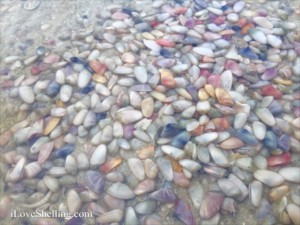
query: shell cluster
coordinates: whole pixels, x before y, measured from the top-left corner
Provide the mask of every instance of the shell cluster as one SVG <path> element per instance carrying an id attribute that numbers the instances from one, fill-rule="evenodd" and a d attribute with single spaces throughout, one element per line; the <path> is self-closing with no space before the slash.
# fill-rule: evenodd
<path id="1" fill-rule="evenodd" d="M 60 37 L 60 41 L 72 46 L 62 52 L 54 47 L 40 46 L 36 48 L 36 55 L 27 57 L 14 55 L 4 57 L 0 73 L 1 89 L 6 92 L 18 114 L 14 125 L 0 135 L 1 157 L 0 164 L 1 184 L 0 217 L 12 223 L 11 209 L 30 210 L 58 210 L 64 212 L 91 212 L 93 216 L 88 218 L 23 218 L 22 224 L 49 225 L 63 224 L 92 225 L 96 224 L 153 225 L 182 224 L 188 225 L 205 224 L 219 224 L 222 219 L 239 215 L 239 205 L 245 205 L 254 215 L 256 224 L 300 224 L 300 62 L 300 36 L 297 23 L 288 18 L 300 10 L 274 1 L 265 10 L 243 1 L 176 0 L 172 1 L 153 0 L 150 11 L 114 4 L 103 8 L 96 16 L 96 21 L 90 21 L 87 16 L 77 18 L 84 28 Z"/>

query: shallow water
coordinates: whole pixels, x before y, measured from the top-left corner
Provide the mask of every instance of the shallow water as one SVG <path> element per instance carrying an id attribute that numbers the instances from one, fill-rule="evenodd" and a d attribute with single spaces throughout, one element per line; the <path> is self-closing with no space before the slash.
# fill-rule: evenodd
<path id="1" fill-rule="evenodd" d="M 52 48 L 54 53 L 61 54 L 70 48 L 70 42 L 60 40 L 59 37 L 67 35 L 72 31 L 78 32 L 80 29 L 84 29 L 82 23 L 77 21 L 78 16 L 88 15 L 89 24 L 97 24 L 97 13 L 104 7 L 109 7 L 115 4 L 142 10 L 148 14 L 154 12 L 151 6 L 153 1 L 102 1 L 90 0 L 89 2 L 82 0 L 65 1 L 59 0 L 51 0 L 42 1 L 41 5 L 36 9 L 32 11 L 27 11 L 22 7 L 23 1 L 9 1 L 5 0 L 0 3 L 0 12 L 1 16 L 0 25 L 1 30 L 0 55 L 0 65 L 2 69 L 5 65 L 4 58 L 9 55 L 18 55 L 26 58 L 36 54 L 36 48 L 47 43 L 51 43 L 52 40 L 56 40 L 56 44 Z M 0 132 L 6 131 L 18 122 L 25 119 L 32 120 L 35 118 L 28 118 L 28 114 L 18 110 L 22 102 L 17 98 L 8 97 L 9 91 L 1 86 L 0 119 Z M 273 224 L 272 214 L 263 221 L 258 221 L 255 217 L 256 209 L 247 198 L 245 201 L 237 203 L 237 211 L 235 215 L 221 216 L 219 224 L 224 225 L 250 225 Z M 296 3 L 287 2 L 285 7 L 279 5 L 283 2 L 271 1 L 266 3 L 253 1 L 247 1 L 249 9 L 255 10 L 263 5 L 269 11 L 270 15 L 277 16 L 278 11 L 278 7 L 283 8 L 281 17 L 300 23 L 299 14 L 289 18 L 289 8 L 300 10 L 292 6 Z M 157 207 L 156 213 L 161 215 L 163 225 L 181 225 L 184 224 L 173 216 L 173 207 L 165 204 Z M 196 182 L 200 178 L 205 190 L 211 190 L 216 184 L 216 179 L 206 175 L 203 175 L 192 179 L 191 183 Z M 172 184 L 172 187 L 180 198 L 184 199 L 191 205 L 193 204 L 188 194 L 187 189 Z M 25 223 L 24 220 L 12 220 L 9 218 L 4 221 L 5 225 Z M 299 154 L 295 154 L 291 165 L 300 167 Z M 196 219 L 197 224 L 201 224 L 198 210 L 192 207 L 193 214 Z M 4 182 L 1 182 L 1 197 L 5 196 L 8 192 Z M 278 203 L 275 203 L 272 209 L 275 217 L 278 209 Z M 27 67 L 26 71 L 19 69 L 16 70 L 18 75 L 29 72 Z M 124 167 L 117 168 L 119 171 L 128 172 L 128 168 Z M 54 79 L 55 73 L 48 73 L 47 78 Z M 146 200 L 146 196 L 136 198 L 136 201 Z M 289 183 L 291 190 L 298 185 Z M 6 146 L 1 150 L 6 151 L 12 147 Z M 128 201 L 128 205 L 133 205 L 136 203 Z M 4 81 L 7 79 L 3 76 L 0 81 Z M 265 187 L 265 196 L 269 189 Z M 1 170 L 2 180 L 4 175 Z M 161 186 L 161 184 L 157 184 L 157 188 Z M 53 204 L 56 208 L 58 204 Z M 82 148 L 82 145 L 77 148 Z"/>

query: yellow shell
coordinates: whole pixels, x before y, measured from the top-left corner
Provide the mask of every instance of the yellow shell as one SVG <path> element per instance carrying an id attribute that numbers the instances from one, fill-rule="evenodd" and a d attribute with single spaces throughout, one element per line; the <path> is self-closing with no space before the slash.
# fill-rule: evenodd
<path id="1" fill-rule="evenodd" d="M 59 107 L 64 107 L 65 105 L 63 101 L 62 103 L 62 101 L 58 99 L 57 101 L 56 99 L 56 106 Z"/>
<path id="2" fill-rule="evenodd" d="M 215 91 L 214 87 L 210 84 L 206 84 L 204 87 L 205 91 L 212 97 L 215 98 L 216 97 L 215 92 Z"/>
<path id="3" fill-rule="evenodd" d="M 94 75 L 93 73 L 92 80 L 94 80 L 96 82 L 103 84 L 107 82 L 107 80 L 105 76 L 100 74 L 95 73 Z"/>
<path id="4" fill-rule="evenodd" d="M 283 196 L 287 195 L 289 191 L 289 187 L 286 185 L 281 185 L 283 186 L 276 187 L 271 189 L 269 193 L 269 197 L 272 202 L 276 202 L 282 199 Z"/>
<path id="5" fill-rule="evenodd" d="M 198 92 L 198 96 L 199 100 L 204 101 L 208 99 L 209 97 L 208 93 L 204 90 L 206 89 L 201 88 Z"/>
<path id="6" fill-rule="evenodd" d="M 160 101 L 164 102 L 166 98 L 166 96 L 162 93 L 155 91 L 154 91 L 150 93 L 152 97 Z"/>
<path id="7" fill-rule="evenodd" d="M 161 81 L 162 85 L 168 88 L 174 88 L 176 84 L 173 74 L 170 70 L 164 69 L 162 69 L 161 72 Z"/>
<path id="8" fill-rule="evenodd" d="M 50 119 L 47 124 L 44 131 L 44 135 L 48 135 L 49 134 L 53 131 L 60 121 L 60 118 L 58 117 L 54 117 Z"/>
<path id="9" fill-rule="evenodd" d="M 139 150 L 138 155 L 139 158 L 141 159 L 145 159 L 153 157 L 155 152 L 155 147 L 153 146 L 146 146 Z"/>
<path id="10" fill-rule="evenodd" d="M 232 106 L 234 103 L 232 98 L 229 94 L 226 89 L 222 88 L 216 88 L 215 92 L 216 94 L 217 99 L 220 104 L 228 106 Z"/>
<path id="11" fill-rule="evenodd" d="M 274 82 L 278 84 L 287 85 L 285 86 L 290 86 L 294 83 L 290 80 L 283 79 L 280 77 L 275 77 L 277 78 L 273 79 Z"/>
<path id="12" fill-rule="evenodd" d="M 24 110 L 22 110 L 18 112 L 17 117 L 17 121 L 21 121 L 27 118 L 28 114 L 28 112 Z"/>
<path id="13" fill-rule="evenodd" d="M 116 156 L 116 157 L 112 159 L 109 161 L 108 161 L 102 165 L 100 170 L 105 173 L 107 173 L 112 170 L 119 166 L 122 162 L 122 158 L 120 156 Z"/>

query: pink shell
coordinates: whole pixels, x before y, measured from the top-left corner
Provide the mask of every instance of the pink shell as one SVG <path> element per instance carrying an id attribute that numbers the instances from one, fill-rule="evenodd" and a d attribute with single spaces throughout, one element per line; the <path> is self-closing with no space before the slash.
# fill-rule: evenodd
<path id="1" fill-rule="evenodd" d="M 217 211 L 218 212 L 222 205 L 225 197 L 221 192 L 207 192 L 205 196 L 201 203 L 200 210 L 200 217 L 203 219 L 209 219 L 216 215 Z"/>

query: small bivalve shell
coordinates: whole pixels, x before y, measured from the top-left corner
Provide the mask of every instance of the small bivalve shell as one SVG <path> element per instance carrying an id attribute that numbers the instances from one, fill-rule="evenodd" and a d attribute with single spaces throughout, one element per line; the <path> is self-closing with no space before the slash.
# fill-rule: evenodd
<path id="1" fill-rule="evenodd" d="M 283 186 L 279 186 L 271 189 L 269 193 L 269 197 L 270 201 L 275 202 L 279 201 L 281 200 L 283 196 L 287 195 L 289 191 L 289 187 L 286 185 L 281 185 Z"/>
<path id="2" fill-rule="evenodd" d="M 137 121 L 141 119 L 142 117 L 143 119 L 143 115 L 142 112 L 141 112 L 137 110 L 124 110 L 117 112 L 117 117 L 120 122 L 124 124 L 129 124 Z"/>
<path id="3" fill-rule="evenodd" d="M 48 121 L 46 126 L 44 130 L 44 135 L 46 135 L 50 134 L 59 123 L 61 118 L 59 117 L 54 117 L 52 118 Z"/>
<path id="4" fill-rule="evenodd" d="M 134 209 L 132 206 L 130 206 L 126 208 L 124 221 L 124 225 L 138 225 L 138 218 Z"/>
<path id="5" fill-rule="evenodd" d="M 74 213 L 79 212 L 80 209 L 82 205 L 82 200 L 81 200 L 79 195 L 78 194 L 75 190 L 71 189 L 72 190 L 69 190 L 66 197 L 67 205 L 68 209 L 70 213 Z"/>
<path id="6" fill-rule="evenodd" d="M 198 54 L 203 56 L 214 57 L 214 54 L 212 50 L 208 48 L 204 47 L 195 47 L 194 46 L 193 51 Z"/>
<path id="7" fill-rule="evenodd" d="M 249 184 L 249 197 L 252 204 L 256 207 L 258 207 L 260 205 L 262 198 L 263 190 L 263 186 L 261 182 L 259 181 L 253 181 L 253 182 Z"/>
<path id="8" fill-rule="evenodd" d="M 225 197 L 222 193 L 218 192 L 209 192 L 204 195 L 204 198 L 201 203 L 200 210 L 200 217 L 203 219 L 210 219 L 217 214 L 223 203 Z"/>
<path id="9" fill-rule="evenodd" d="M 8 175 L 9 181 L 14 182 L 15 182 L 19 181 L 22 177 L 24 173 L 24 169 L 26 162 L 27 161 L 25 157 L 21 157 L 17 162 L 15 166 L 12 170 Z"/>
<path id="10" fill-rule="evenodd" d="M 287 181 L 288 181 L 300 184 L 300 168 L 298 167 L 287 167 L 280 169 L 278 173 Z"/>
<path id="11" fill-rule="evenodd" d="M 195 219 L 192 212 L 190 205 L 185 201 L 181 199 L 178 199 L 175 204 L 175 210 L 174 212 L 177 218 L 179 218 L 184 224 L 189 225 L 196 225 Z"/>
<path id="12" fill-rule="evenodd" d="M 239 139 L 235 137 L 230 137 L 232 138 L 227 139 L 224 141 L 220 143 L 220 148 L 227 150 L 231 150 L 243 147 L 245 144 L 244 142 Z"/>
<path id="13" fill-rule="evenodd" d="M 154 161 L 153 161 L 150 159 L 146 159 L 144 162 L 145 168 L 145 172 L 146 176 L 150 179 L 155 179 L 157 177 L 158 173 L 158 171 L 159 171 L 157 166 Z"/>
<path id="14" fill-rule="evenodd" d="M 73 90 L 72 86 L 70 85 L 65 84 L 64 86 L 63 84 L 60 90 L 60 100 L 63 102 L 67 102 L 71 99 Z"/>
<path id="15" fill-rule="evenodd" d="M 218 102 L 223 105 L 228 106 L 233 106 L 234 103 L 232 98 L 226 89 L 222 88 L 216 88 L 215 92 Z"/>
<path id="16" fill-rule="evenodd" d="M 172 181 L 174 177 L 174 175 L 171 163 L 169 160 L 162 157 L 158 157 L 156 160 L 157 165 L 159 169 L 159 170 L 164 178 L 168 181 Z"/>
<path id="17" fill-rule="evenodd" d="M 136 178 L 141 181 L 145 179 L 145 175 L 144 166 L 143 162 L 140 159 L 136 158 L 132 158 L 128 159 L 128 165 L 131 171 Z"/>
<path id="18" fill-rule="evenodd" d="M 201 166 L 200 164 L 192 160 L 188 159 L 183 159 L 179 161 L 179 164 L 186 169 L 191 172 L 195 172 L 199 170 L 200 170 Z"/>
<path id="19" fill-rule="evenodd" d="M 144 180 L 137 185 L 134 190 L 134 194 L 136 195 L 140 195 L 153 191 L 155 188 L 155 184 L 154 180 L 148 179 L 146 179 Z"/>
<path id="20" fill-rule="evenodd" d="M 266 132 L 266 125 L 264 124 L 259 121 L 254 121 L 252 125 L 252 129 L 253 133 L 258 140 L 263 140 L 265 138 Z"/>
<path id="21" fill-rule="evenodd" d="M 236 185 L 228 179 L 222 178 L 224 179 L 220 179 L 217 181 L 218 185 L 224 194 L 229 197 L 236 197 L 242 194 L 241 193 L 241 192 L 237 186 L 236 188 Z"/>
<path id="22" fill-rule="evenodd" d="M 124 215 L 124 211 L 120 209 L 117 209 L 107 212 L 104 213 L 98 217 L 97 217 L 96 221 L 101 224 L 106 224 L 117 223 L 121 221 Z"/>
<path id="23" fill-rule="evenodd" d="M 294 225 L 300 225 L 300 207 L 295 204 L 288 204 L 286 209 L 289 216 L 291 220 Z"/>
<path id="24" fill-rule="evenodd" d="M 148 78 L 147 71 L 145 67 L 140 66 L 136 66 L 135 68 L 134 66 L 134 74 L 136 78 L 139 82 L 144 84 L 145 83 L 147 82 Z"/>
<path id="25" fill-rule="evenodd" d="M 146 200 L 144 201 L 143 201 L 139 203 L 135 206 L 135 211 L 139 214 L 145 215 L 153 213 L 156 207 L 157 207 L 156 202 L 157 201 L 151 200 Z"/>
<path id="26" fill-rule="evenodd" d="M 144 116 L 144 117 L 149 118 L 153 113 L 154 107 L 154 103 L 153 98 L 149 97 L 147 98 L 142 100 L 141 105 L 142 112 Z"/>
<path id="27" fill-rule="evenodd" d="M 219 149 L 212 144 L 211 143 L 208 147 L 209 152 L 211 156 L 211 157 L 213 160 L 218 166 L 225 167 L 229 166 L 229 161 L 225 154 Z"/>
<path id="28" fill-rule="evenodd" d="M 88 70 L 83 70 L 79 73 L 77 83 L 79 88 L 83 88 L 87 86 L 89 83 L 91 79 L 92 75 Z"/>
<path id="29" fill-rule="evenodd" d="M 218 133 L 216 132 L 208 132 L 196 137 L 195 140 L 199 145 L 203 145 L 205 146 L 209 144 L 210 143 L 214 142 L 218 137 Z"/>
<path id="30" fill-rule="evenodd" d="M 43 180 L 46 186 L 50 191 L 54 192 L 54 193 L 59 191 L 60 190 L 60 186 L 58 181 L 57 179 L 50 176 L 44 176 Z"/>
<path id="31" fill-rule="evenodd" d="M 134 198 L 135 194 L 134 193 L 127 185 L 123 183 L 118 182 L 113 184 L 107 189 L 107 193 L 116 198 L 123 199 L 129 199 Z"/>
<path id="32" fill-rule="evenodd" d="M 163 145 L 162 147 L 161 145 L 161 150 L 166 154 L 172 158 L 176 160 L 178 160 L 184 158 L 185 154 L 185 152 L 178 148 L 174 147 L 170 145 Z"/>
<path id="33" fill-rule="evenodd" d="M 19 95 L 24 102 L 28 104 L 32 104 L 35 100 L 35 97 L 34 92 L 32 88 L 33 87 L 27 86 L 20 86 L 18 92 L 19 90 Z"/>
<path id="34" fill-rule="evenodd" d="M 254 177 L 258 180 L 265 184 L 266 185 L 270 187 L 275 187 L 283 183 L 284 181 L 284 177 L 277 173 L 269 170 L 258 170 L 254 172 Z"/>
<path id="35" fill-rule="evenodd" d="M 107 146 L 102 144 L 98 146 L 95 150 L 91 157 L 90 162 L 91 166 L 97 166 L 101 165 L 105 162 L 107 151 Z"/>
<path id="36" fill-rule="evenodd" d="M 32 162 L 28 164 L 24 167 L 24 171 L 25 177 L 26 177 L 30 179 L 30 178 L 34 178 L 39 172 L 41 172 L 42 169 L 38 162 Z"/>
<path id="37" fill-rule="evenodd" d="M 273 127 L 276 123 L 275 119 L 273 115 L 268 108 L 256 108 L 255 111 L 255 113 L 260 120 L 267 125 L 272 127 L 272 125 Z"/>
<path id="38" fill-rule="evenodd" d="M 253 21 L 260 26 L 265 28 L 267 29 L 271 29 L 273 28 L 273 24 L 265 17 L 255 17 L 254 16 Z"/>

